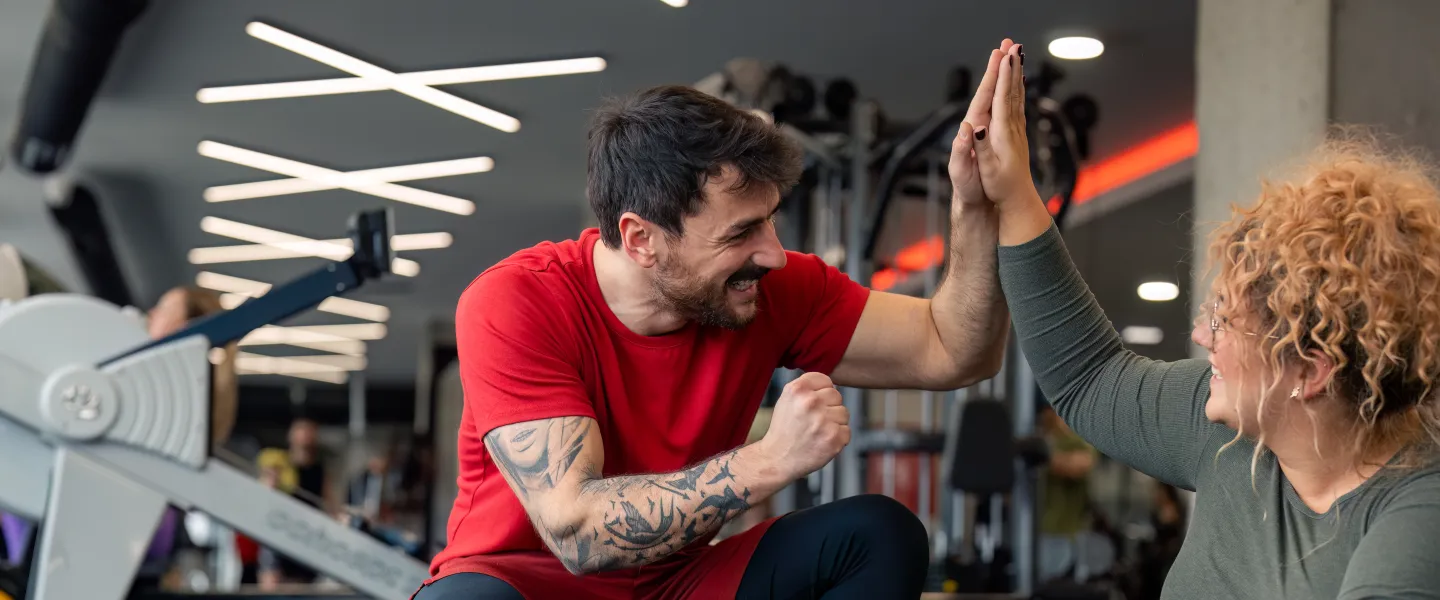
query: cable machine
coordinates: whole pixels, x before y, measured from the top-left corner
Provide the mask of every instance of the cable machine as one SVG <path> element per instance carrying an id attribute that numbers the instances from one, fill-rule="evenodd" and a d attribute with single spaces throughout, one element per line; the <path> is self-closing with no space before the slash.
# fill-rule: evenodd
<path id="1" fill-rule="evenodd" d="M 1036 587 L 1037 490 L 1035 468 L 1045 463 L 1045 443 L 1034 436 L 1039 391 L 1016 343 L 1011 345 L 1001 374 L 970 388 L 940 393 L 844 388 L 842 397 L 852 416 L 852 442 L 833 462 L 775 497 L 774 510 L 781 513 L 864 493 L 882 493 L 899 498 L 914 498 L 913 508 L 932 534 L 933 591 L 1002 592 L 1030 598 Z M 696 87 L 771 119 L 806 150 L 804 178 L 782 204 L 782 241 L 790 248 L 814 253 L 864 285 L 922 297 L 931 297 L 940 284 L 948 238 L 947 165 L 950 145 L 973 95 L 971 72 L 960 66 L 948 73 L 946 101 L 916 123 L 891 123 L 877 101 L 862 97 L 847 79 L 828 81 L 817 105 L 816 84 L 779 63 L 735 58 Z M 1027 88 L 1026 115 L 1035 183 L 1059 224 L 1064 222 L 1097 117 L 1095 102 L 1082 94 L 1059 100 L 1051 95 L 1064 74 L 1051 64 L 1042 64 Z M 885 251 L 906 235 L 941 240 L 932 262 L 914 270 L 901 269 Z M 923 201 L 920 231 L 898 218 L 899 206 Z M 767 406 L 795 373 L 779 370 Z M 917 407 L 919 415 L 903 427 L 901 414 Z M 1000 498 L 1010 496 L 1008 512 Z"/>

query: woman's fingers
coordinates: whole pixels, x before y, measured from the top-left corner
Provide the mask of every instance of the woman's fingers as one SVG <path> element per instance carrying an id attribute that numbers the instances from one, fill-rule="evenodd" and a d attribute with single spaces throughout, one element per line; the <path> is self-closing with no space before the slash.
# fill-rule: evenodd
<path id="1" fill-rule="evenodd" d="M 1014 71 L 1010 63 L 1014 57 L 1012 52 L 1007 52 L 1001 57 L 997 70 L 996 82 L 991 99 L 991 124 L 998 129 L 1008 126 L 1011 110 L 1010 99 L 1013 89 Z"/>
<path id="2" fill-rule="evenodd" d="M 1025 87 L 1023 66 L 1024 60 L 1023 45 L 1016 45 L 1011 54 L 1011 76 L 1012 92 L 1009 98 L 1011 107 L 1010 114 L 1012 127 L 1018 127 L 1017 131 L 1024 132 L 1024 117 Z"/>

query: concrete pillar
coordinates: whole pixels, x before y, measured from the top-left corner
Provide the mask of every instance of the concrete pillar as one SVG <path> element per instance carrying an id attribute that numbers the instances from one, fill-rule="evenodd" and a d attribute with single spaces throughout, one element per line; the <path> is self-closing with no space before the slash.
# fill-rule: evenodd
<path id="1" fill-rule="evenodd" d="M 1258 194 L 1260 175 L 1310 148 L 1323 138 L 1329 114 L 1331 23 L 1331 0 L 1198 0 L 1197 79 L 1196 108 L 1200 150 L 1196 162 L 1194 250 L 1197 254 L 1192 299 L 1201 303 L 1208 298 L 1209 282 L 1204 255 L 1214 223 L 1228 219 L 1232 203 L 1248 204 Z"/>
<path id="2" fill-rule="evenodd" d="M 1435 35 L 1435 24 L 1440 22 L 1440 3 L 1432 0 L 1334 0 L 1330 101 L 1330 114 L 1334 122 L 1372 126 L 1397 138 L 1398 142 L 1427 151 L 1432 160 L 1440 159 L 1440 108 L 1436 108 L 1435 99 L 1440 96 L 1440 78 L 1434 77 L 1430 59 L 1440 53 L 1440 38 Z"/>
<path id="3" fill-rule="evenodd" d="M 1197 81 L 1196 111 L 1200 142 L 1196 160 L 1193 247 L 1195 255 L 1191 298 L 1193 311 L 1209 298 L 1210 273 L 1207 252 L 1213 224 L 1229 218 L 1231 204 L 1247 204 L 1258 195 L 1260 176 L 1309 149 L 1323 138 L 1329 115 L 1332 0 L 1198 0 L 1196 63 Z M 1193 522 L 1194 496 L 1183 492 L 1187 509 Z M 1205 357 L 1205 349 L 1192 346 L 1194 356 Z"/>
<path id="4" fill-rule="evenodd" d="M 1196 252 L 1203 252 L 1212 223 L 1228 218 L 1230 203 L 1250 203 L 1258 193 L 1260 177 L 1317 145 L 1329 123 L 1366 126 L 1388 141 L 1428 153 L 1432 160 L 1440 158 L 1440 115 L 1433 100 L 1440 95 L 1440 79 L 1431 76 L 1427 59 L 1440 53 L 1440 39 L 1431 31 L 1440 19 L 1440 2 L 1418 0 L 1198 0 L 1197 113 L 1201 144 L 1196 169 Z M 1204 299 L 1204 272 L 1197 270 L 1195 299 Z"/>

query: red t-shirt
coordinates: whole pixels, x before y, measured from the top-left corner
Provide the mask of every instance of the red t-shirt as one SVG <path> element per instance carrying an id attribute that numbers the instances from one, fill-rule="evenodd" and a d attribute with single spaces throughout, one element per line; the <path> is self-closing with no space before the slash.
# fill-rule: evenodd
<path id="1" fill-rule="evenodd" d="M 605 450 L 604 476 L 672 472 L 743 444 L 774 371 L 779 366 L 829 374 L 845 353 L 870 292 L 815 256 L 789 251 L 786 266 L 761 278 L 756 320 L 739 332 L 693 324 L 662 336 L 643 336 L 630 331 L 604 302 L 592 263 L 599 230 L 588 229 L 576 240 L 541 244 L 519 252 L 482 273 L 464 292 L 457 308 L 456 329 L 464 403 L 458 446 L 458 492 L 447 526 L 448 546 L 432 561 L 431 573 L 436 578 L 459 572 L 480 572 L 501 578 L 529 597 L 552 597 L 558 577 L 577 582 L 542 543 L 520 503 L 498 471 L 481 439 L 495 427 L 533 420 L 567 416 L 592 417 L 598 422 Z M 762 530 L 727 548 L 728 558 L 713 566 L 737 572 L 706 581 L 718 594 L 731 596 Z M 621 598 L 639 594 L 635 581 L 661 569 L 659 565 L 585 576 L 586 592 L 631 587 Z M 714 549 L 705 538 L 663 563 L 672 566 Z"/>

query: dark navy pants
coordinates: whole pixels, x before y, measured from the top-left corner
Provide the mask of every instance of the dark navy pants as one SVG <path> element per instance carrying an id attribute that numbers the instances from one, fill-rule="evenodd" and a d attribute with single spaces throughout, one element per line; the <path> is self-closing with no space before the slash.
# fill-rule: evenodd
<path id="1" fill-rule="evenodd" d="M 746 568 L 736 597 L 743 600 L 759 599 L 890 600 L 919 599 L 928 568 L 929 546 L 925 529 L 910 509 L 885 496 L 869 495 L 850 498 L 796 512 L 779 519 L 764 534 Z M 520 593 L 502 581 L 482 574 L 455 574 L 436 581 L 419 592 L 415 600 L 524 600 Z"/>

